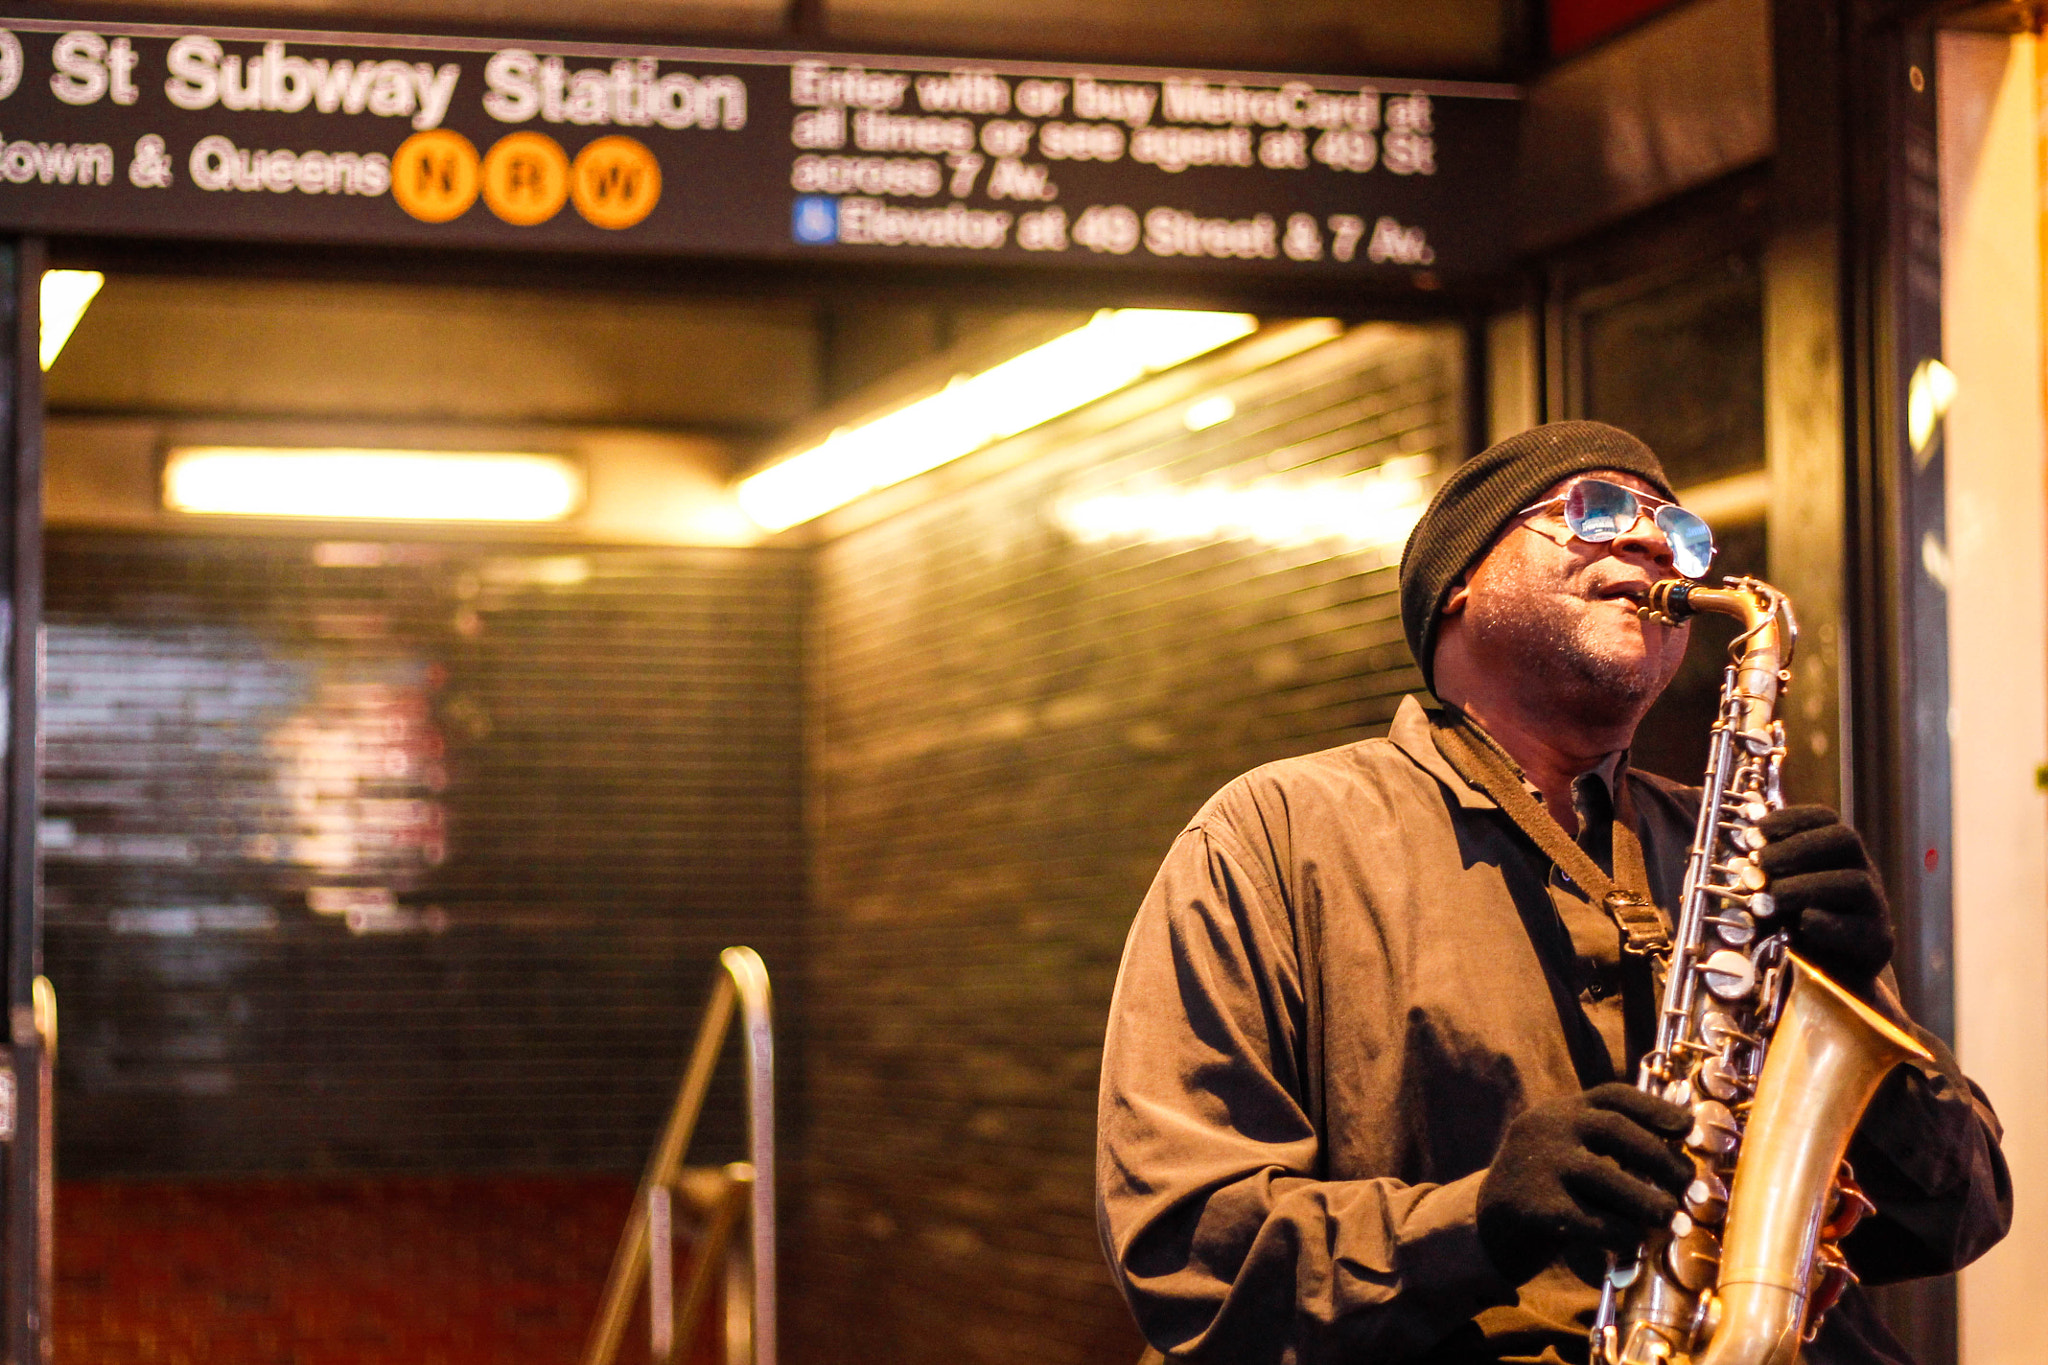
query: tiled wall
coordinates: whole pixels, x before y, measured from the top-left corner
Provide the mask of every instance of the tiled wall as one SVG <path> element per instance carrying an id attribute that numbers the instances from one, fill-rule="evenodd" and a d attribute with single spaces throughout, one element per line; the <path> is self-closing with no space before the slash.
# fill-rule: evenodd
<path id="1" fill-rule="evenodd" d="M 803 558 L 782 551 L 577 550 L 252 538 L 178 539 L 61 533 L 49 542 L 45 797 L 46 965 L 61 1002 L 59 1161 L 65 1177 L 345 1171 L 638 1170 L 672 1093 L 720 947 L 749 941 L 775 970 L 793 968 L 800 905 L 799 680 Z M 700 1160 L 740 1154 L 736 1084 L 709 1105 Z"/>
<path id="2" fill-rule="evenodd" d="M 819 551 L 809 656 L 812 870 L 804 1190 L 793 1214 L 791 1358 L 894 1365 L 907 1360 L 1046 1365 L 1130 1365 L 1139 1343 L 1101 1263 L 1091 1211 L 1094 1104 L 1102 1024 L 1127 924 L 1169 840 L 1211 790 L 1255 763 L 1377 733 L 1417 679 L 1401 636 L 1391 563 L 1440 462 L 1462 456 L 1461 348 L 1456 332 L 1373 325 L 1234 379 L 1221 357 L 1209 408 L 1172 405 L 843 536 Z"/>

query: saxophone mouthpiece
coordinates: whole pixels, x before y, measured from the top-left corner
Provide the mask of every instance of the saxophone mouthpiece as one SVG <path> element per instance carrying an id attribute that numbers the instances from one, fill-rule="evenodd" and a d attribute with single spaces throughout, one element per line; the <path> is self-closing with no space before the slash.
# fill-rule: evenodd
<path id="1" fill-rule="evenodd" d="M 1692 591 L 1699 585 L 1683 578 L 1660 581 L 1650 586 L 1648 605 L 1638 609 L 1639 618 L 1647 622 L 1653 621 L 1675 626 L 1682 623 L 1696 612 L 1689 602 Z"/>

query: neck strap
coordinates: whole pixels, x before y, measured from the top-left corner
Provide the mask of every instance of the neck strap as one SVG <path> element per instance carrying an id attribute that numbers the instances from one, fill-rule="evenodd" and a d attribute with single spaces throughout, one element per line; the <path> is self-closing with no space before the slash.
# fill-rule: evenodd
<path id="1" fill-rule="evenodd" d="M 1461 777 L 1492 799 L 1542 853 L 1613 917 L 1622 931 L 1624 949 L 1639 956 L 1662 955 L 1671 945 L 1664 921 L 1648 893 L 1648 877 L 1641 843 L 1634 829 L 1623 791 L 1615 791 L 1612 848 L 1616 876 L 1610 877 L 1527 789 L 1516 763 L 1474 722 L 1459 709 L 1448 706 L 1432 716 L 1436 746 Z"/>

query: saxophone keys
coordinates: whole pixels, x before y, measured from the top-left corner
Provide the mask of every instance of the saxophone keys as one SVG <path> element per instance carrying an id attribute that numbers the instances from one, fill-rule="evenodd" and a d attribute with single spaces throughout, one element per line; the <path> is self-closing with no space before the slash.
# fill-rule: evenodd
<path id="1" fill-rule="evenodd" d="M 1726 1104 L 1712 1099 L 1700 1101 L 1693 1109 L 1694 1126 L 1684 1141 L 1688 1147 L 1711 1156 L 1725 1156 L 1734 1150 L 1740 1138 L 1740 1131 L 1732 1112 Z"/>
<path id="2" fill-rule="evenodd" d="M 1711 1054 L 1702 1061 L 1696 1073 L 1697 1085 L 1711 1097 L 1725 1103 L 1732 1103 L 1742 1097 L 1745 1087 L 1741 1077 L 1726 1054 Z"/>
<path id="3" fill-rule="evenodd" d="M 1688 1186 L 1683 1197 L 1685 1210 L 1694 1222 L 1709 1225 L 1718 1225 L 1725 1216 L 1730 1193 L 1725 1182 L 1719 1175 L 1711 1171 L 1705 1171 Z"/>
<path id="4" fill-rule="evenodd" d="M 1828 1211 L 1818 1234 L 1822 1243 L 1836 1243 L 1847 1237 L 1863 1218 L 1876 1211 L 1875 1206 L 1848 1172 L 1844 1162 L 1844 1170 L 1838 1176 Z"/>
<path id="5" fill-rule="evenodd" d="M 1751 824 L 1736 824 L 1728 827 L 1728 833 L 1731 844 L 1747 852 L 1754 852 L 1760 850 L 1766 842 L 1764 835 Z"/>
<path id="6" fill-rule="evenodd" d="M 1702 1018 L 1700 1028 L 1701 1039 L 1706 1046 L 1718 1053 L 1724 1054 L 1737 1043 L 1754 1044 L 1760 1040 L 1741 1028 L 1731 1016 L 1719 1010 L 1708 1010 Z"/>
<path id="7" fill-rule="evenodd" d="M 1725 1001 L 1744 1000 L 1754 993 L 1758 976 L 1756 963 L 1744 954 L 1733 949 L 1724 948 L 1713 953 L 1698 969 L 1703 983 L 1713 995 Z"/>
<path id="8" fill-rule="evenodd" d="M 1739 909 L 1728 911 L 1709 920 L 1721 941 L 1733 947 L 1745 946 L 1753 940 L 1756 930 L 1755 920 L 1748 911 Z"/>
<path id="9" fill-rule="evenodd" d="M 1734 887 L 1749 893 L 1762 892 L 1768 884 L 1768 878 L 1751 855 L 1719 866 L 1715 869 L 1728 878 Z"/>
<path id="10" fill-rule="evenodd" d="M 1775 898 L 1769 893 L 1760 891 L 1749 896 L 1747 903 L 1747 912 L 1756 919 L 1768 919 L 1776 913 Z"/>
<path id="11" fill-rule="evenodd" d="M 1811 1342 L 1827 1313 L 1834 1308 L 1849 1287 L 1859 1280 L 1838 1248 L 1825 1244 L 1818 1248 L 1814 1266 L 1806 1318 L 1802 1333 L 1802 1341 Z"/>
<path id="12" fill-rule="evenodd" d="M 1742 817 L 1751 825 L 1759 824 L 1770 812 L 1770 808 L 1763 800 L 1752 797 L 1744 802 L 1741 808 Z"/>
<path id="13" fill-rule="evenodd" d="M 1715 1285 L 1720 1262 L 1720 1245 L 1717 1237 L 1710 1231 L 1695 1224 L 1682 1211 L 1673 1221 L 1685 1220 L 1687 1230 L 1681 1235 L 1676 1235 L 1667 1246 L 1666 1262 L 1674 1280 L 1691 1293 L 1697 1294 Z"/>

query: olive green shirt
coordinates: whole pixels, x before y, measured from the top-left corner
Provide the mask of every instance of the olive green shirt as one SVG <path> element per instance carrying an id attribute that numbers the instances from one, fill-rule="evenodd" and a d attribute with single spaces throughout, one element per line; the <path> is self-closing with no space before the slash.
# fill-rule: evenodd
<path id="1" fill-rule="evenodd" d="M 1601 1261 L 1558 1263 L 1518 1289 L 1498 1276 L 1475 1235 L 1475 1196 L 1508 1123 L 1529 1106 L 1625 1075 L 1642 1029 L 1625 1027 L 1619 932 L 1486 796 L 1463 781 L 1435 748 L 1429 713 L 1407 699 L 1388 736 L 1268 765 L 1235 780 L 1210 800 L 1175 841 L 1130 931 L 1109 1020 L 1100 1090 L 1097 1185 L 1099 1227 L 1113 1272 L 1149 1341 L 1176 1357 L 1225 1365 L 1583 1360 Z M 1846 1245 L 1865 1282 L 1945 1272 L 1969 1261 L 2004 1234 L 2012 1203 L 1994 1115 L 1939 1041 L 1916 1029 L 1941 1061 L 1936 1068 L 1903 1067 L 1884 1084 L 1850 1151 L 1861 1181 L 1879 1208 Z M 1582 845 L 1604 862 L 1610 782 L 1642 842 L 1655 900 L 1675 906 L 1700 793 L 1613 763 L 1575 787 Z M 1908 1359 L 1853 1289 L 1806 1354 L 1812 1365 Z"/>

